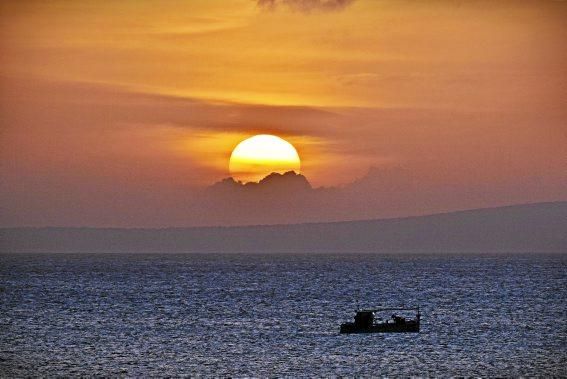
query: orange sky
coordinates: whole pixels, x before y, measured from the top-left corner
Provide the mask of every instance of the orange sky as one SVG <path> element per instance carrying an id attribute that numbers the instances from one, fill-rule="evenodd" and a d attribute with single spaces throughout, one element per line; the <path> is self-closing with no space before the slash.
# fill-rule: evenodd
<path id="1" fill-rule="evenodd" d="M 260 7 L 254 0 L 128 1 L 29 1 L 3 2 L 0 6 L 0 91 L 1 225 L 68 225 L 121 226 L 152 225 L 143 220 L 157 208 L 143 212 L 145 204 L 159 204 L 165 215 L 160 225 L 194 223 L 187 219 L 166 215 L 179 209 L 176 204 L 227 175 L 229 153 L 240 140 L 257 133 L 276 134 L 294 143 L 302 159 L 302 171 L 314 186 L 344 186 L 375 168 L 388 174 L 382 180 L 394 182 L 407 173 L 428 188 L 459 188 L 454 201 L 438 209 L 534 201 L 567 199 L 567 33 L 567 2 L 554 1 L 345 1 L 343 6 L 329 7 L 329 0 L 276 0 L 274 7 Z M 464 189 L 490 191 L 489 201 L 471 204 L 469 194 Z"/>

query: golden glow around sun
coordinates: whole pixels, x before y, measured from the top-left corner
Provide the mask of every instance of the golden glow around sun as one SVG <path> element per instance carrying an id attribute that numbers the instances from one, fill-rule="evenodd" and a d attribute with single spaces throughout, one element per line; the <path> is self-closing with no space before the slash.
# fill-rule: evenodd
<path id="1" fill-rule="evenodd" d="M 231 176 L 236 180 L 244 182 L 256 182 L 273 172 L 283 173 L 289 171 L 300 172 L 300 158 L 295 148 L 290 143 L 279 137 L 272 135 L 263 134 L 254 136 L 240 142 L 233 150 L 230 158 L 229 169 Z"/>

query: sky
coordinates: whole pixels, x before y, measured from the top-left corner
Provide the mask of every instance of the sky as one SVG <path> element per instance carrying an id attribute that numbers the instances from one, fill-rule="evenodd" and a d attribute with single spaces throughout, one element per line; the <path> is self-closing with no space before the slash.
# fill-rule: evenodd
<path id="1" fill-rule="evenodd" d="M 567 1 L 414 1 L 346 0 L 36 1 L 1 2 L 0 8 L 0 226 L 71 226 L 152 227 L 320 221 L 401 216 L 515 203 L 567 200 L 567 48 Z M 242 140 L 256 134 L 275 134 L 294 144 L 301 158 L 301 172 L 313 188 L 292 193 L 276 191 L 260 201 L 261 194 L 235 205 L 241 191 L 218 194 L 209 187 L 229 176 L 228 161 L 233 148 Z"/>

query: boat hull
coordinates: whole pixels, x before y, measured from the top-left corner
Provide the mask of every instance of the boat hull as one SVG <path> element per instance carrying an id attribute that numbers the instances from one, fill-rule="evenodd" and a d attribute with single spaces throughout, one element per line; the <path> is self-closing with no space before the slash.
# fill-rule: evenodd
<path id="1" fill-rule="evenodd" d="M 420 329 L 419 324 L 415 323 L 401 325 L 392 323 L 390 324 L 378 324 L 367 327 L 360 327 L 352 323 L 341 324 L 340 331 L 341 334 L 366 333 L 419 333 Z"/>

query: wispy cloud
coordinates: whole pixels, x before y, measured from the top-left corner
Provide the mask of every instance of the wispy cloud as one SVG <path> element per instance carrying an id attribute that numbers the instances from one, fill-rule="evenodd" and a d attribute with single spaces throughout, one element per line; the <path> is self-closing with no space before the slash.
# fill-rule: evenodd
<path id="1" fill-rule="evenodd" d="M 293 11 L 297 11 L 307 13 L 314 11 L 338 11 L 342 10 L 354 2 L 354 0 L 257 0 L 258 7 L 268 10 L 275 10 L 281 6 L 285 6 Z"/>

